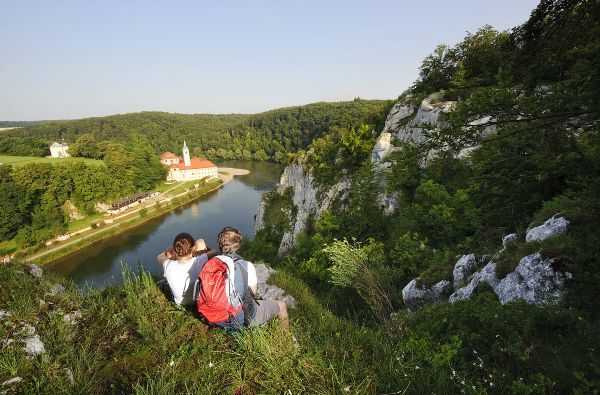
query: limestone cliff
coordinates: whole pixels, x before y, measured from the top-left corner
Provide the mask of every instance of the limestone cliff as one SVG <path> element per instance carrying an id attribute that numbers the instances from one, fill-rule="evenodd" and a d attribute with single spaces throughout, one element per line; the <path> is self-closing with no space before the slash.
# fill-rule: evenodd
<path id="1" fill-rule="evenodd" d="M 301 163 L 292 163 L 285 168 L 280 178 L 277 188 L 277 193 L 283 195 L 286 190 L 291 187 L 293 192 L 292 197 L 292 202 L 296 209 L 296 215 L 292 219 L 292 213 L 287 213 L 289 220 L 289 228 L 284 232 L 278 252 L 280 256 L 284 254 L 290 249 L 294 247 L 299 233 L 306 229 L 307 224 L 310 217 L 318 219 L 322 213 L 330 208 L 334 201 L 344 198 L 350 187 L 350 182 L 345 179 L 341 179 L 332 186 L 325 190 L 320 191 L 314 181 L 312 174 L 306 170 Z M 266 206 L 265 197 L 263 195 L 255 220 L 255 233 L 264 227 L 264 218 Z"/>

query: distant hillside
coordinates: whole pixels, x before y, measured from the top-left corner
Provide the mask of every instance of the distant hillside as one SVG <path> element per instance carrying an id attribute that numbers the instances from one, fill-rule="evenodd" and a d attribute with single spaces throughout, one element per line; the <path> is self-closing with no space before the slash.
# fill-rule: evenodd
<path id="1" fill-rule="evenodd" d="M 22 127 L 32 125 L 42 124 L 50 121 L 44 120 L 40 120 L 38 121 L 0 121 L 0 129 L 3 128 L 7 128 Z"/>
<path id="2" fill-rule="evenodd" d="M 13 138 L 21 137 L 38 138 L 49 142 L 62 139 L 71 144 L 79 137 L 85 134 L 91 134 L 97 141 L 106 140 L 123 141 L 133 133 L 141 133 L 148 138 L 157 153 L 167 150 L 178 152 L 184 139 L 195 154 L 202 154 L 210 157 L 237 158 L 263 151 L 270 157 L 284 157 L 286 152 L 293 152 L 305 147 L 316 137 L 320 137 L 333 127 L 349 128 L 364 123 L 375 125 L 380 123 L 391 106 L 391 101 L 383 100 L 357 100 L 349 102 L 319 103 L 278 109 L 257 114 L 225 114 L 221 115 L 207 114 L 175 114 L 159 112 L 144 112 L 48 123 L 36 125 L 28 125 L 17 130 L 5 132 L 5 136 Z"/>

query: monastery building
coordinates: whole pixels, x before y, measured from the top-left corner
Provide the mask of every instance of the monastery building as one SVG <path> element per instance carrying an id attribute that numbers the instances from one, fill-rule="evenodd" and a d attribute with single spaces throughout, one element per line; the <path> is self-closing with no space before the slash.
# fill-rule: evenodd
<path id="1" fill-rule="evenodd" d="M 182 181 L 197 180 L 205 178 L 218 178 L 217 166 L 209 160 L 196 157 L 190 158 L 190 157 L 188 148 L 184 140 L 183 151 L 183 157 L 179 157 L 172 153 L 167 151 L 160 156 L 160 162 L 169 167 L 169 172 L 167 176 L 167 181 Z"/>

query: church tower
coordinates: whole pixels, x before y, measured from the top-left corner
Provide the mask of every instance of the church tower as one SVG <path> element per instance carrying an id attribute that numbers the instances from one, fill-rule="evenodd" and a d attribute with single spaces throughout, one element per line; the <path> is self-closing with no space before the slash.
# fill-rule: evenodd
<path id="1" fill-rule="evenodd" d="M 184 166 L 191 166 L 191 164 L 189 150 L 186 144 L 185 140 L 184 139 L 183 152 Z"/>

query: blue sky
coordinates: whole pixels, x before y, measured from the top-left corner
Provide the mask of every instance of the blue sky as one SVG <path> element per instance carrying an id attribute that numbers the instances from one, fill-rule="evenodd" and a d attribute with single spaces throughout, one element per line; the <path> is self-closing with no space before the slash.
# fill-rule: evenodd
<path id="1" fill-rule="evenodd" d="M 183 113 L 255 113 L 275 108 L 321 101 L 350 100 L 354 98 L 395 98 L 415 80 L 421 60 L 439 43 L 456 44 L 468 32 L 488 23 L 501 31 L 525 22 L 538 0 L 372 1 L 231 1 L 61 1 L 0 0 L 0 120 L 64 119 L 143 111 L 163 111 Z"/>

